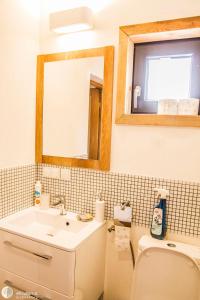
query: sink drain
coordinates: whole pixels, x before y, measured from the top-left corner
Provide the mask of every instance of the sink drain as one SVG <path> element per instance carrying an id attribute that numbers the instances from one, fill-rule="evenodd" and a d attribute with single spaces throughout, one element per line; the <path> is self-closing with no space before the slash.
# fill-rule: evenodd
<path id="1" fill-rule="evenodd" d="M 176 244 L 172 243 L 167 243 L 167 246 L 173 248 L 177 247 L 176 246 Z"/>
<path id="2" fill-rule="evenodd" d="M 50 233 L 47 233 L 48 236 L 53 237 L 54 237 L 54 234 Z"/>

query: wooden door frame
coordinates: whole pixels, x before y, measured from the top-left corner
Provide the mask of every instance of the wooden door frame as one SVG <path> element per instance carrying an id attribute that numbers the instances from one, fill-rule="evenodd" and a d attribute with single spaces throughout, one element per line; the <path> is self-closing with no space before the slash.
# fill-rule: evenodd
<path id="1" fill-rule="evenodd" d="M 101 98 L 100 102 L 101 108 L 102 110 L 102 99 L 103 85 L 100 83 L 96 82 L 92 80 L 90 80 L 90 96 L 89 112 L 89 116 L 88 125 L 89 123 L 88 130 L 88 153 L 92 153 L 90 152 L 91 146 L 91 127 L 92 129 L 91 122 L 91 117 L 92 103 L 93 101 L 91 97 L 91 90 L 96 91 L 97 89 L 99 94 L 100 92 Z M 102 131 L 98 131 L 99 135 L 98 136 L 98 156 L 100 155 L 99 151 L 100 145 L 100 136 L 101 132 Z M 98 118 L 99 128 L 101 130 L 101 111 L 100 113 L 100 118 Z M 92 84 L 93 87 L 91 87 Z"/>

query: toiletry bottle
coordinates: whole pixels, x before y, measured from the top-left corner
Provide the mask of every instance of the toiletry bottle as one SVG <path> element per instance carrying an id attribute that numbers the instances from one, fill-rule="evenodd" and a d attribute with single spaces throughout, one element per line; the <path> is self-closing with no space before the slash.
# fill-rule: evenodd
<path id="1" fill-rule="evenodd" d="M 38 207 L 40 206 L 41 200 L 41 195 L 42 187 L 40 181 L 37 181 L 35 185 L 35 206 Z"/>
<path id="2" fill-rule="evenodd" d="M 158 192 L 159 204 L 156 205 L 153 212 L 153 217 L 150 231 L 152 236 L 153 237 L 160 240 L 164 239 L 164 238 L 166 234 L 166 198 L 169 194 L 168 190 L 159 188 L 154 190 Z"/>

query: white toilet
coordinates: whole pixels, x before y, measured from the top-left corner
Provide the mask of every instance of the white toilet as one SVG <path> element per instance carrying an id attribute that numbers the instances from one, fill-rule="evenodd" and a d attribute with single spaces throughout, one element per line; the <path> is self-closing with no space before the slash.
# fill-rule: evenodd
<path id="1" fill-rule="evenodd" d="M 161 241 L 154 239 L 149 236 L 143 236 L 139 242 L 138 250 L 139 254 L 136 263 L 134 280 L 132 300 L 200 300 L 200 247 L 169 241 Z"/>

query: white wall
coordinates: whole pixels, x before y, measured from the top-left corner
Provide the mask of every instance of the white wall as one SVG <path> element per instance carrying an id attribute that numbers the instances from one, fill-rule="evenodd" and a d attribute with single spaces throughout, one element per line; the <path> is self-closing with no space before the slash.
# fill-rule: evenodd
<path id="1" fill-rule="evenodd" d="M 0 0 L 0 36 L 1 40 L 0 55 L 0 101 L 1 105 L 0 124 L 1 136 L 0 157 L 0 167 L 34 162 L 35 94 L 35 80 L 36 58 L 38 47 L 39 5 L 42 4 L 42 10 L 43 14 L 40 39 L 41 53 L 62 51 L 115 44 L 115 66 L 114 99 L 113 107 L 115 112 L 118 38 L 118 29 L 119 25 L 198 15 L 200 11 L 200 0 L 172 0 L 166 1 L 154 0 L 150 1 L 146 0 L 104 0 L 100 1 L 94 0 L 60 0 L 56 1 L 44 0 Z M 113 119 L 111 165 L 111 170 L 120 172 L 198 181 L 200 177 L 200 161 L 199 157 L 200 137 L 200 130 L 193 128 L 177 128 L 115 125 Z M 50 33 L 48 27 L 48 12 L 76 6 L 81 4 L 89 4 L 95 13 L 95 30 L 91 31 L 60 36 Z"/>
<path id="2" fill-rule="evenodd" d="M 0 168 L 4 167 L 20 165 L 34 162 L 34 152 L 35 108 L 35 84 L 36 54 L 38 50 L 39 17 L 40 13 L 39 0 L 1 0 L 0 3 L 0 108 Z"/>
<path id="3" fill-rule="evenodd" d="M 59 51 L 64 51 L 108 45 L 115 45 L 115 69 L 114 92 L 114 99 L 113 106 L 115 112 L 116 94 L 116 82 L 118 51 L 118 29 L 120 25 L 139 23 L 160 20 L 200 15 L 200 0 L 170 0 L 166 1 L 154 0 L 109 0 L 105 1 L 89 0 L 57 1 L 53 3 L 49 0 L 43 0 L 43 16 L 40 41 L 41 51 L 43 53 Z M 111 159 L 111 170 L 114 171 L 141 175 L 158 176 L 162 177 L 196 181 L 200 179 L 200 160 L 199 156 L 200 140 L 200 129 L 190 128 L 157 127 L 145 126 L 126 126 L 114 124 L 114 112 L 113 114 L 112 146 Z M 48 27 L 48 12 L 73 7 L 81 4 L 88 4 L 93 10 L 95 14 L 95 30 L 91 31 L 58 36 L 49 32 Z"/>

